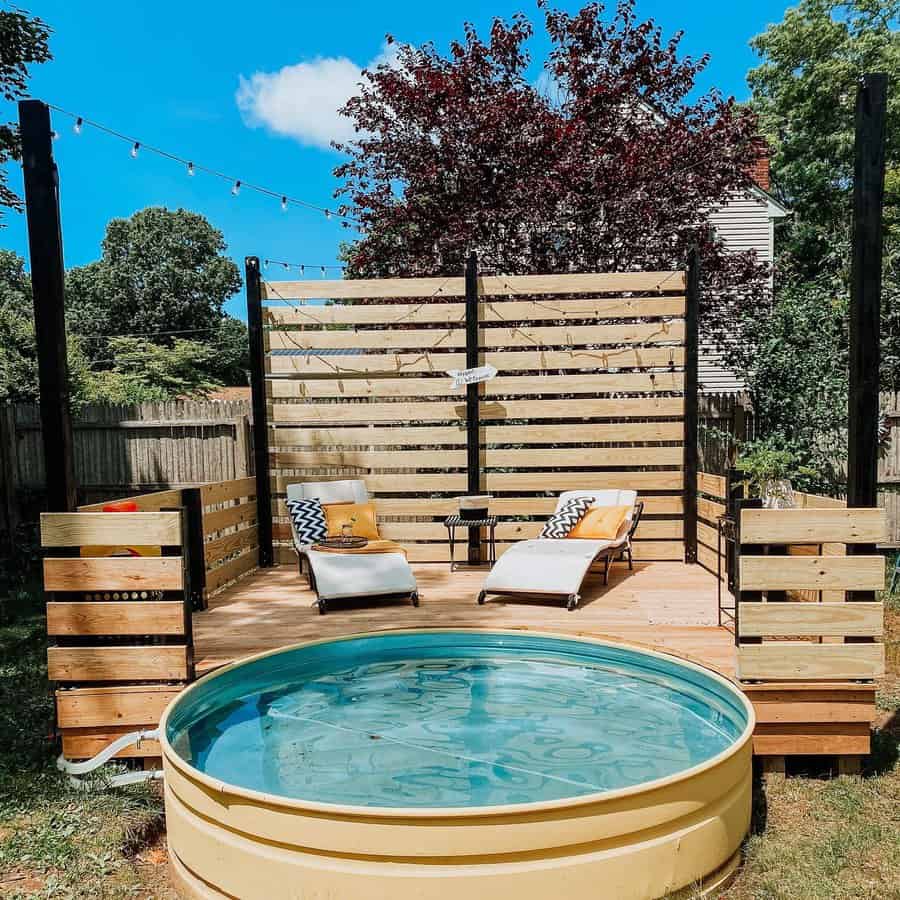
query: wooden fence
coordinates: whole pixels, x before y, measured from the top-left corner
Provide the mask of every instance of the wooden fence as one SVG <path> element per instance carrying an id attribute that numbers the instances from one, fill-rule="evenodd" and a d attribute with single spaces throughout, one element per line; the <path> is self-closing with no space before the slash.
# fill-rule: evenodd
<path id="1" fill-rule="evenodd" d="M 175 401 L 127 406 L 90 404 L 77 411 L 74 418 L 75 464 L 81 503 L 124 496 L 247 477 L 251 472 L 249 401 Z M 32 404 L 0 404 L 0 461 L 4 474 L 0 491 L 0 532 L 12 533 L 18 521 L 36 518 L 44 488 L 44 469 L 38 405 Z"/>
<path id="2" fill-rule="evenodd" d="M 478 365 L 494 365 L 500 375 L 478 387 L 477 436 L 480 489 L 495 496 L 490 509 L 504 518 L 498 529 L 499 553 L 514 541 L 536 535 L 561 490 L 612 487 L 638 489 L 646 509 L 633 549 L 638 560 L 684 558 L 685 272 L 590 275 L 484 277 L 478 279 L 477 314 Z M 443 517 L 456 510 L 455 496 L 468 490 L 466 391 L 453 390 L 447 371 L 467 368 L 466 286 L 463 278 L 264 283 L 267 408 L 276 540 L 287 541 L 290 534 L 283 502 L 286 486 L 293 482 L 357 477 L 364 479 L 377 504 L 382 536 L 404 543 L 412 561 L 445 560 Z M 275 557 L 289 562 L 290 548 L 284 543 Z"/>
<path id="3" fill-rule="evenodd" d="M 182 512 L 76 513 L 41 515 L 41 540 L 46 553 L 43 562 L 44 589 L 47 595 L 47 628 L 53 644 L 48 650 L 48 678 L 57 685 L 57 716 L 64 754 L 70 758 L 90 757 L 124 733 L 154 727 L 163 708 L 193 676 L 190 571 L 185 517 Z M 155 741 L 125 749 L 123 756 L 158 757 L 161 751 Z M 121 547 L 140 547 L 144 556 L 108 556 L 111 549 Z"/>
<path id="4" fill-rule="evenodd" d="M 884 510 L 833 507 L 780 510 L 742 509 L 738 531 L 737 602 L 737 675 L 757 709 L 759 721 L 753 740 L 755 753 L 779 757 L 812 753 L 858 756 L 870 752 L 870 725 L 874 715 L 874 679 L 884 674 L 883 609 L 874 597 L 885 585 L 884 557 L 874 552 L 845 554 L 808 553 L 810 547 L 858 545 L 864 551 L 885 539 L 886 525 Z M 843 602 L 845 592 L 854 592 L 853 602 Z M 790 553 L 791 548 L 803 548 L 800 554 Z"/>

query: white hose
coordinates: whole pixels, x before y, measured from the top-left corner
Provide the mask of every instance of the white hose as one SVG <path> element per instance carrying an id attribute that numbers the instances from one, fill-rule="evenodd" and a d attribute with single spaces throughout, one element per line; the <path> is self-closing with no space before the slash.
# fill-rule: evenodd
<path id="1" fill-rule="evenodd" d="M 77 777 L 92 772 L 109 761 L 119 752 L 132 745 L 138 745 L 145 740 L 156 740 L 158 736 L 158 729 L 127 733 L 114 741 L 92 758 L 81 762 L 68 761 L 62 753 L 57 759 L 57 768 L 69 776 L 67 780 L 71 786 L 81 790 L 92 790 L 98 787 L 129 785 L 162 778 L 164 773 L 160 770 L 130 772 L 114 775 L 102 780 L 84 779 Z"/>

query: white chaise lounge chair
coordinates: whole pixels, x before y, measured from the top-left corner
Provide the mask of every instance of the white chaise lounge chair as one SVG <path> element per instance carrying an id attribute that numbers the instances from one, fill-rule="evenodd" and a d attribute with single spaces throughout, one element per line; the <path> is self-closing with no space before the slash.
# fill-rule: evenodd
<path id="1" fill-rule="evenodd" d="M 636 491 L 608 489 L 593 491 L 586 490 L 565 492 L 559 498 L 556 511 L 571 499 L 578 497 L 593 497 L 592 506 L 628 506 L 631 510 L 616 538 L 612 540 L 537 538 L 516 543 L 503 554 L 488 575 L 483 589 L 478 596 L 478 603 L 483 604 L 489 594 L 518 595 L 537 597 L 563 597 L 570 612 L 579 604 L 581 586 L 591 566 L 598 560 L 605 559 L 604 583 L 608 583 L 609 568 L 612 561 L 621 557 L 627 558 L 629 569 L 633 568 L 631 539 L 639 521 L 643 505 L 637 502 Z"/>
<path id="2" fill-rule="evenodd" d="M 333 600 L 369 597 L 380 598 L 409 597 L 414 606 L 419 606 L 419 597 L 415 577 L 404 554 L 399 552 L 360 554 L 344 554 L 315 551 L 311 546 L 302 544 L 292 521 L 291 526 L 294 546 L 298 555 L 299 571 L 303 574 L 303 559 L 308 563 L 310 584 L 317 595 L 317 606 L 320 614 L 324 614 Z M 317 499 L 322 503 L 366 503 L 370 499 L 364 483 L 358 479 L 331 482 L 291 484 L 287 486 L 287 500 Z"/>

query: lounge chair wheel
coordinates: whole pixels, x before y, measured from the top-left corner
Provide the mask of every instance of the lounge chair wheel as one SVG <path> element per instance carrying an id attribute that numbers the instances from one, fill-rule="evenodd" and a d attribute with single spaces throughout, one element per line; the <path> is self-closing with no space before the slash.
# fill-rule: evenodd
<path id="1" fill-rule="evenodd" d="M 480 606 L 484 604 L 486 600 L 486 592 L 482 590 L 478 595 L 477 602 Z"/>
<path id="2" fill-rule="evenodd" d="M 578 605 L 580 599 L 578 594 L 573 594 L 568 596 L 567 609 L 569 611 L 574 611 Z"/>
<path id="3" fill-rule="evenodd" d="M 324 615 L 327 611 L 327 602 L 323 599 L 317 600 L 317 607 L 320 615 Z"/>
<path id="4" fill-rule="evenodd" d="M 413 607 L 419 607 L 420 603 L 420 599 L 419 596 L 418 591 L 414 591 L 411 595 L 411 600 Z"/>

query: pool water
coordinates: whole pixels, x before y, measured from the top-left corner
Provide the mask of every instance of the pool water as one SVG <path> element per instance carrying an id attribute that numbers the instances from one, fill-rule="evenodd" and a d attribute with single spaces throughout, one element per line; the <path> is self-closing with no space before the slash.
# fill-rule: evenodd
<path id="1" fill-rule="evenodd" d="M 722 753 L 742 735 L 748 717 L 734 690 L 719 679 L 672 659 L 612 645 L 528 634 L 413 632 L 318 643 L 259 658 L 197 685 L 174 706 L 167 723 L 167 737 L 180 757 L 207 775 L 239 787 L 300 800 L 355 806 L 420 808 L 490 806 L 560 800 L 637 785 L 685 771 Z"/>

